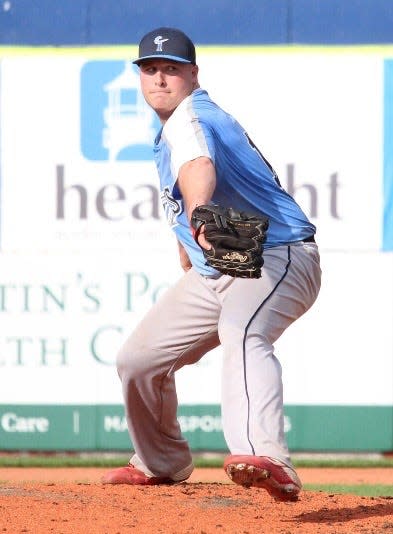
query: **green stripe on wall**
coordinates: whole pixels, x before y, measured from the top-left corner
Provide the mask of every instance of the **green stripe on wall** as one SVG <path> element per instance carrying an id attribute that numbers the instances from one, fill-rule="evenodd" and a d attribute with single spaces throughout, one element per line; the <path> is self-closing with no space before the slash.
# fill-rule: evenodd
<path id="1" fill-rule="evenodd" d="M 0 405 L 0 450 L 127 450 L 131 449 L 123 407 L 119 405 L 99 405 L 95 406 L 77 405 L 58 406 L 54 405 Z M 286 435 L 290 449 L 294 451 L 393 451 L 393 406 L 292 406 L 285 407 L 285 419 Z M 223 451 L 227 449 L 222 431 L 220 411 L 219 405 L 184 405 L 179 407 L 179 420 L 184 434 L 194 451 L 204 450 Z"/>
<path id="2" fill-rule="evenodd" d="M 285 412 L 291 423 L 291 429 L 287 434 L 288 443 L 291 449 L 306 450 L 359 451 L 386 451 L 393 450 L 393 406 L 287 406 Z"/>

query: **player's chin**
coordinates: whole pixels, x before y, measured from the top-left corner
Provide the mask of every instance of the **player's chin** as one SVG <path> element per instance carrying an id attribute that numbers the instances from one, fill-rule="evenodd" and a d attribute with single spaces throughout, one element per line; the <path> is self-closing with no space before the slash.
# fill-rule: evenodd
<path id="1" fill-rule="evenodd" d="M 154 106 L 167 107 L 171 107 L 171 105 L 168 93 L 164 91 L 157 91 L 149 94 L 148 99 L 150 105 L 154 107 Z"/>
<path id="2" fill-rule="evenodd" d="M 160 118 L 166 120 L 170 117 L 173 112 L 175 108 L 172 105 L 168 105 L 164 100 L 165 99 L 155 98 L 150 104 L 150 105 Z"/>

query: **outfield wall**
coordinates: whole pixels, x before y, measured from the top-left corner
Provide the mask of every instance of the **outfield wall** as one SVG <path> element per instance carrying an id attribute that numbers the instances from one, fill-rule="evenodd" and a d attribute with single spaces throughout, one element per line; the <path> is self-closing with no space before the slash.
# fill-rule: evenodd
<path id="1" fill-rule="evenodd" d="M 331 44 L 392 43 L 393 8 L 390 0 L 242 0 L 200 0 L 196 2 L 185 2 L 178 0 L 151 0 L 144 2 L 137 0 L 118 0 L 111 2 L 104 0 L 74 0 L 66 2 L 62 0 L 3 0 L 0 6 L 0 44 L 19 45 L 72 45 L 119 44 L 139 42 L 140 38 L 151 29 L 163 26 L 180 27 L 198 44 L 222 44 L 234 45 L 247 44 L 310 43 Z"/>
<path id="2" fill-rule="evenodd" d="M 145 312 L 180 275 L 174 239 L 164 221 L 151 147 L 158 124 L 154 114 L 144 104 L 138 86 L 137 73 L 128 61 L 136 52 L 136 46 L 104 48 L 0 48 L 0 450 L 129 449 L 119 384 L 114 363 L 118 348 Z M 286 435 L 292 450 L 393 451 L 393 47 L 346 48 L 272 47 L 199 47 L 200 83 L 223 108 L 233 113 L 277 171 L 284 187 L 295 197 L 318 228 L 317 238 L 321 252 L 323 283 L 317 304 L 278 340 L 275 351 L 283 366 Z M 180 423 L 193 449 L 225 450 L 220 417 L 220 349 L 214 350 L 196 365 L 177 372 Z"/>

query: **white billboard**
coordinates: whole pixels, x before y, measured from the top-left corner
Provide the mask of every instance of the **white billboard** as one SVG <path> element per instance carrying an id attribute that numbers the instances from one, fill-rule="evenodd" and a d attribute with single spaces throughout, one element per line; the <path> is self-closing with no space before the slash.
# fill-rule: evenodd
<path id="1" fill-rule="evenodd" d="M 1 62 L 2 208 L 1 245 L 3 252 L 12 251 L 101 250 L 105 247 L 123 249 L 133 242 L 163 244 L 166 234 L 163 228 L 159 194 L 152 150 L 152 141 L 159 126 L 154 114 L 143 104 L 134 67 L 124 60 L 85 58 L 82 53 L 75 55 L 5 57 Z M 204 53 L 203 48 L 199 55 L 201 84 L 219 104 L 238 119 L 276 170 L 284 187 L 296 198 L 318 228 L 318 242 L 324 250 L 380 250 L 382 240 L 383 174 L 383 60 L 380 56 L 343 53 L 246 53 L 234 50 L 231 54 Z"/>
<path id="2" fill-rule="evenodd" d="M 1 58 L 0 115 L 0 403 L 42 403 L 121 404 L 121 394 L 114 363 L 116 354 L 126 336 L 159 295 L 180 276 L 175 243 L 163 217 L 151 144 L 159 124 L 142 101 L 136 73 L 124 57 L 114 57 L 103 49 L 94 57 L 85 50 L 6 55 Z M 321 295 L 315 307 L 277 341 L 277 355 L 283 362 L 286 403 L 387 404 L 392 402 L 392 329 L 393 320 L 392 253 L 381 253 L 384 232 L 383 207 L 388 201 L 384 187 L 384 54 L 283 49 L 201 49 L 199 53 L 200 83 L 218 103 L 238 119 L 278 173 L 283 185 L 298 201 L 317 227 L 324 274 Z M 179 401 L 185 404 L 220 403 L 220 350 L 208 354 L 199 364 L 178 372 Z"/>

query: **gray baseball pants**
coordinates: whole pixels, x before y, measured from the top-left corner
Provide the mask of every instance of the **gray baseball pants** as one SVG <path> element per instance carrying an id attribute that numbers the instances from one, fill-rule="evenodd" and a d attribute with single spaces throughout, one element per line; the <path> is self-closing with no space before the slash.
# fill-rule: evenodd
<path id="1" fill-rule="evenodd" d="M 215 279 L 204 277 L 191 269 L 156 302 L 127 340 L 119 353 L 117 363 L 123 390 L 128 428 L 135 452 L 131 462 L 148 474 L 171 477 L 176 480 L 186 478 L 192 471 L 192 458 L 188 444 L 182 435 L 177 418 L 178 401 L 176 391 L 174 373 L 183 366 L 197 362 L 209 351 L 221 344 L 223 350 L 222 389 L 221 407 L 224 436 L 231 454 L 253 455 L 274 457 L 292 466 L 284 434 L 283 393 L 280 363 L 274 354 L 274 343 L 289 325 L 309 309 L 318 295 L 321 278 L 318 247 L 315 243 L 298 242 L 265 250 L 262 277 L 258 279 L 243 279 L 222 275 Z"/>

